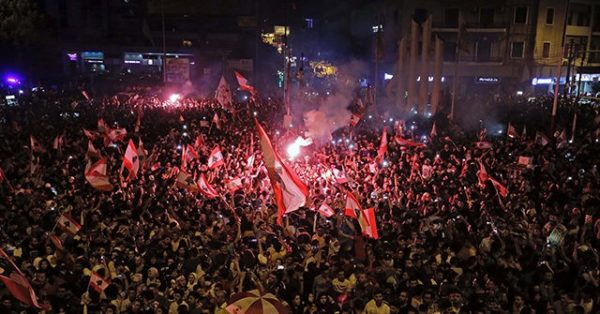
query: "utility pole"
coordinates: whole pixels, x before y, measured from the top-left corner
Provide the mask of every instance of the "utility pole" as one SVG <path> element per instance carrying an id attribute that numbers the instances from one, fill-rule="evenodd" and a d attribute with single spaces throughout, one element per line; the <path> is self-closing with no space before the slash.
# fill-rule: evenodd
<path id="1" fill-rule="evenodd" d="M 162 30 L 162 42 L 163 54 L 162 58 L 163 72 L 163 84 L 166 84 L 167 80 L 166 69 L 167 69 L 166 62 L 166 38 L 165 23 L 164 4 L 164 0 L 161 0 L 161 10 Z"/>
<path id="2" fill-rule="evenodd" d="M 574 42 L 572 38 L 569 43 L 569 45 L 567 57 L 567 70 L 566 75 L 565 88 L 563 92 L 564 96 L 570 98 L 571 94 L 571 79 L 570 77 L 571 73 L 571 69 L 574 58 Z"/>
<path id="3" fill-rule="evenodd" d="M 578 68 L 579 75 L 577 87 L 577 100 L 579 100 L 581 96 L 581 92 L 582 74 L 582 70 L 586 56 L 586 51 L 584 48 L 581 53 L 581 57 L 579 69 Z"/>

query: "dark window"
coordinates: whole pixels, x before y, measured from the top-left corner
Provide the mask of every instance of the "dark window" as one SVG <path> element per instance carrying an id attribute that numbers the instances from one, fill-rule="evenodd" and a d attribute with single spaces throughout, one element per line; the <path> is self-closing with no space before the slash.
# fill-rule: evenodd
<path id="1" fill-rule="evenodd" d="M 542 57 L 545 58 L 549 58 L 550 56 L 550 51 L 551 43 L 547 42 L 544 42 L 543 45 Z"/>
<path id="2" fill-rule="evenodd" d="M 479 22 L 481 27 L 490 27 L 494 25 L 494 9 L 492 8 L 481 8 L 480 11 Z"/>
<path id="3" fill-rule="evenodd" d="M 511 45 L 511 57 L 514 58 L 523 58 L 524 52 L 524 42 L 513 42 Z"/>
<path id="4" fill-rule="evenodd" d="M 528 11 L 527 7 L 516 7 L 515 10 L 514 23 L 517 24 L 526 24 L 527 22 L 527 15 Z"/>
<path id="5" fill-rule="evenodd" d="M 491 53 L 491 42 L 488 40 L 484 39 L 479 41 L 478 41 L 476 46 L 477 48 L 476 52 L 477 54 L 477 61 L 480 62 L 486 62 L 490 61 Z"/>
<path id="6" fill-rule="evenodd" d="M 448 61 L 453 62 L 455 61 L 456 55 L 457 43 L 455 42 L 444 42 L 443 48 L 444 52 L 444 61 Z"/>
<path id="7" fill-rule="evenodd" d="M 552 25 L 554 22 L 554 16 L 555 12 L 554 8 L 547 8 L 546 17 L 546 24 Z"/>
<path id="8" fill-rule="evenodd" d="M 592 31 L 595 32 L 600 32 L 600 5 L 596 5 L 594 10 L 594 14 L 592 27 Z"/>
<path id="9" fill-rule="evenodd" d="M 456 28 L 458 27 L 459 19 L 459 10 L 456 8 L 449 8 L 444 10 L 444 22 L 446 27 L 452 28 Z"/>

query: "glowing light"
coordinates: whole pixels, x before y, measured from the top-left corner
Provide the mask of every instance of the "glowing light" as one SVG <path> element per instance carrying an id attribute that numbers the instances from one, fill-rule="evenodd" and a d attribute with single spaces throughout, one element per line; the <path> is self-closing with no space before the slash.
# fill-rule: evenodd
<path id="1" fill-rule="evenodd" d="M 257 116 L 257 111 L 254 111 L 253 114 L 255 116 Z"/>
<path id="2" fill-rule="evenodd" d="M 354 149 L 354 144 L 350 144 L 349 147 L 350 149 Z"/>
<path id="3" fill-rule="evenodd" d="M 289 158 L 292 159 L 296 158 L 300 153 L 300 151 L 301 147 L 306 146 L 312 144 L 312 139 L 305 139 L 299 136 L 294 142 L 287 147 L 287 153 Z"/>
<path id="4" fill-rule="evenodd" d="M 185 131 L 182 135 L 185 137 L 189 136 L 188 135 L 187 131 L 186 133 Z"/>
<path id="5" fill-rule="evenodd" d="M 169 101 L 172 103 L 174 103 L 178 101 L 181 97 L 179 94 L 174 93 L 169 96 Z"/>
<path id="6" fill-rule="evenodd" d="M 186 130 L 187 129 L 187 125 L 183 125 L 183 129 Z"/>
<path id="7" fill-rule="evenodd" d="M 182 145 L 177 145 L 176 149 L 179 150 L 183 149 L 182 148 Z"/>
<path id="8" fill-rule="evenodd" d="M 518 96 L 522 96 L 523 95 L 523 91 L 517 91 L 516 94 Z"/>
<path id="9" fill-rule="evenodd" d="M 277 135 L 280 135 L 280 132 L 278 130 L 274 133 Z"/>
<path id="10" fill-rule="evenodd" d="M 393 118 L 389 118 L 389 122 L 393 122 L 395 120 Z"/>
<path id="11" fill-rule="evenodd" d="M 388 161 L 384 160 L 383 163 L 383 167 L 387 167 L 388 165 Z"/>
<path id="12" fill-rule="evenodd" d="M 369 114 L 368 119 L 372 119 L 372 115 L 370 115 Z"/>
<path id="13" fill-rule="evenodd" d="M 24 92 L 24 91 L 20 89 L 18 92 L 19 94 L 23 94 Z"/>
<path id="14" fill-rule="evenodd" d="M 502 134 L 504 132 L 502 130 L 498 130 L 497 132 L 498 134 Z"/>

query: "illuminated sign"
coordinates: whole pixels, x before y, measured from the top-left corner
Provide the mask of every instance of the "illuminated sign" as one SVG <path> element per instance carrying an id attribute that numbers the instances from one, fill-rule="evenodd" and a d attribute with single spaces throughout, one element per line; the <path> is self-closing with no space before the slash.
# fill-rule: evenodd
<path id="1" fill-rule="evenodd" d="M 485 77 L 479 76 L 475 79 L 477 83 L 492 84 L 501 82 L 499 77 Z"/>
<path id="2" fill-rule="evenodd" d="M 554 79 L 552 78 L 533 78 L 532 81 L 532 85 L 549 85 L 554 84 Z"/>

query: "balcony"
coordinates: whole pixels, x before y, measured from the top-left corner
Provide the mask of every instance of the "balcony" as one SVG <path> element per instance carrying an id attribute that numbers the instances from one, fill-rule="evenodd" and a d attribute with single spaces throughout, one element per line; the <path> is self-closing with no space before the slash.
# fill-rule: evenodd
<path id="1" fill-rule="evenodd" d="M 498 64 L 503 62 L 503 57 L 497 56 L 462 56 L 461 54 L 460 58 L 460 62 L 463 63 L 494 63 Z"/>

